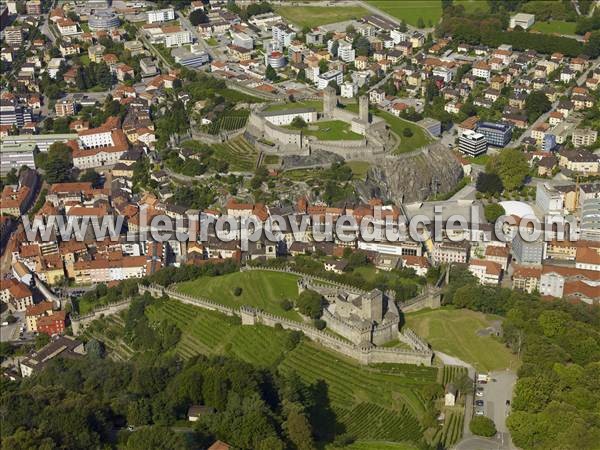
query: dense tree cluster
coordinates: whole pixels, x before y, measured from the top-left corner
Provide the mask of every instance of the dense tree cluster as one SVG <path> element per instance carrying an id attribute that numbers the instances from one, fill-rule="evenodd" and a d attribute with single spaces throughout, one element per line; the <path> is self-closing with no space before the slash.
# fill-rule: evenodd
<path id="1" fill-rule="evenodd" d="M 71 170 L 73 166 L 72 161 L 71 151 L 70 147 L 65 144 L 60 142 L 56 142 L 50 146 L 47 153 L 38 153 L 36 156 L 36 164 L 40 169 L 44 171 L 46 181 L 51 184 L 69 181 L 71 178 Z"/>
<path id="2" fill-rule="evenodd" d="M 600 441 L 600 413 L 597 408 L 600 401 L 600 308 L 583 304 L 573 305 L 563 300 L 542 301 L 538 294 L 528 294 L 507 289 L 479 285 L 466 268 L 454 267 L 444 297 L 444 303 L 488 313 L 500 314 L 506 317 L 503 326 L 503 338 L 512 351 L 521 356 L 523 363 L 518 372 L 519 377 L 512 406 L 512 412 L 507 421 L 514 442 L 519 448 L 530 449 L 562 448 L 567 449 L 595 449 Z"/>
<path id="3" fill-rule="evenodd" d="M 486 165 L 486 172 L 489 174 L 495 174 L 500 178 L 505 189 L 511 191 L 520 188 L 523 184 L 530 170 L 525 154 L 517 148 L 508 148 L 503 150 L 499 154 L 491 156 Z"/>

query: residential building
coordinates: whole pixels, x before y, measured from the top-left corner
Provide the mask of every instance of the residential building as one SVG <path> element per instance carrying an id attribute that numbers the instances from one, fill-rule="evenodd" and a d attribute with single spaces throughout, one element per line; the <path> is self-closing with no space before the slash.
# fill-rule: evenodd
<path id="1" fill-rule="evenodd" d="M 502 273 L 502 268 L 499 263 L 487 260 L 474 259 L 469 262 L 469 270 L 479 281 L 482 284 L 497 286 L 500 281 Z"/>
<path id="2" fill-rule="evenodd" d="M 20 362 L 19 366 L 22 377 L 31 377 L 33 374 L 38 373 L 53 359 L 58 357 L 71 358 L 78 358 L 85 354 L 84 345 L 83 343 L 70 336 L 58 336 L 41 349 L 34 352 Z"/>
<path id="3" fill-rule="evenodd" d="M 341 85 L 343 81 L 343 73 L 339 70 L 331 70 L 319 75 L 317 81 L 317 89 L 321 90 L 325 89 L 329 84 L 330 82 L 335 81 L 339 85 Z"/>
<path id="4" fill-rule="evenodd" d="M 598 136 L 598 132 L 593 129 L 587 128 L 579 129 L 580 128 L 573 130 L 572 138 L 572 142 L 575 147 L 586 147 L 592 145 L 596 141 Z"/>
<path id="5" fill-rule="evenodd" d="M 286 48 L 290 46 L 292 41 L 296 36 L 295 31 L 290 28 L 286 25 L 282 23 L 273 26 L 272 31 L 272 36 L 273 40 L 281 49 Z"/>
<path id="6" fill-rule="evenodd" d="M 166 9 L 152 10 L 147 12 L 147 23 L 152 24 L 150 23 L 164 22 L 171 21 L 175 19 L 175 13 L 173 8 L 164 8 Z"/>
<path id="7" fill-rule="evenodd" d="M 460 242 L 444 241 L 434 243 L 432 255 L 433 261 L 437 264 L 462 263 L 466 263 L 468 259 L 469 251 L 470 246 L 468 242 Z"/>
<path id="8" fill-rule="evenodd" d="M 7 44 L 13 47 L 21 47 L 23 40 L 23 29 L 19 26 L 9 26 L 4 29 L 4 39 Z"/>
<path id="9" fill-rule="evenodd" d="M 254 41 L 250 36 L 245 33 L 241 32 L 232 32 L 232 45 L 242 48 L 252 50 L 254 47 Z"/>
<path id="10" fill-rule="evenodd" d="M 55 111 L 57 116 L 62 117 L 74 115 L 75 111 L 75 106 L 73 101 L 68 99 L 58 100 L 55 105 Z"/>
<path id="11" fill-rule="evenodd" d="M 355 60 L 355 51 L 352 46 L 352 44 L 344 40 L 339 40 L 338 55 L 337 55 L 339 59 L 345 62 L 351 62 Z"/>
<path id="12" fill-rule="evenodd" d="M 532 294 L 534 291 L 538 290 L 541 273 L 541 268 L 513 265 L 512 288 L 521 290 Z"/>

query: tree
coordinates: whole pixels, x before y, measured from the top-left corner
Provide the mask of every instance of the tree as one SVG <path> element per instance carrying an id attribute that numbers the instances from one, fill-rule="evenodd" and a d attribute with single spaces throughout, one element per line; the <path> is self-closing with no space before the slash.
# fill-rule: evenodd
<path id="1" fill-rule="evenodd" d="M 485 217 L 488 222 L 493 223 L 501 216 L 505 214 L 505 211 L 501 204 L 496 203 L 486 204 L 484 208 Z"/>
<path id="2" fill-rule="evenodd" d="M 409 128 L 407 127 L 403 129 L 403 136 L 409 138 L 413 136 L 413 131 Z"/>
<path id="3" fill-rule="evenodd" d="M 525 110 L 526 110 L 529 122 L 532 123 L 538 119 L 540 115 L 550 110 L 552 106 L 550 101 L 544 92 L 540 91 L 532 91 L 527 97 L 525 101 Z"/>
<path id="4" fill-rule="evenodd" d="M 512 148 L 502 150 L 499 155 L 496 155 L 489 160 L 486 166 L 486 171 L 492 173 L 496 173 L 502 181 L 503 185 L 507 190 L 511 191 L 521 187 L 525 179 L 529 172 L 529 166 L 526 158 L 523 152 L 518 149 Z"/>
<path id="5" fill-rule="evenodd" d="M 423 18 L 421 17 L 419 17 L 417 21 L 417 28 L 421 28 L 419 29 L 425 28 L 425 23 Z"/>
<path id="6" fill-rule="evenodd" d="M 86 171 L 82 173 L 80 177 L 80 181 L 84 182 L 88 182 L 92 183 L 93 186 L 97 186 L 101 178 L 99 173 L 97 172 L 93 169 L 87 169 Z"/>
<path id="7" fill-rule="evenodd" d="M 323 300 L 322 296 L 318 293 L 312 290 L 304 290 L 299 296 L 296 302 L 299 312 L 313 319 L 317 319 L 321 317 L 322 313 Z"/>
<path id="8" fill-rule="evenodd" d="M 361 35 L 359 35 L 354 39 L 353 44 L 353 48 L 355 48 L 357 56 L 369 56 L 370 48 L 370 44 L 369 40 L 365 37 Z"/>
<path id="9" fill-rule="evenodd" d="M 201 24 L 208 23 L 209 19 L 205 12 L 201 9 L 197 9 L 193 11 L 192 11 L 189 16 L 189 20 L 192 25 L 197 26 Z"/>
<path id="10" fill-rule="evenodd" d="M 407 25 L 405 21 L 406 20 L 401 20 L 399 27 L 399 31 L 402 32 L 406 32 L 408 29 Z"/>
<path id="11" fill-rule="evenodd" d="M 351 24 L 349 24 L 346 28 L 346 33 L 351 35 L 355 33 L 356 33 L 356 31 L 355 27 Z"/>
<path id="12" fill-rule="evenodd" d="M 49 147 L 48 154 L 44 169 L 46 177 L 46 181 L 50 184 L 64 182 L 70 180 L 72 174 L 70 174 L 72 166 L 71 150 L 69 146 L 61 142 L 56 142 Z"/>
<path id="13" fill-rule="evenodd" d="M 299 81 L 305 82 L 306 80 L 306 72 L 304 68 L 300 68 L 297 75 L 296 79 Z"/>
<path id="14" fill-rule="evenodd" d="M 96 339 L 92 337 L 85 346 L 86 353 L 88 357 L 95 358 L 99 359 L 104 357 L 105 349 L 104 344 Z"/>
<path id="15" fill-rule="evenodd" d="M 290 439 L 298 450 L 311 450 L 315 448 L 314 445 L 310 423 L 306 416 L 296 409 L 299 408 L 293 408 L 288 415 L 287 421 L 285 423 L 285 427 Z"/>
<path id="16" fill-rule="evenodd" d="M 476 187 L 477 191 L 483 193 L 489 194 L 500 193 L 505 189 L 500 178 L 496 173 L 489 173 L 481 172 L 477 178 Z"/>
<path id="17" fill-rule="evenodd" d="M 273 82 L 277 80 L 278 78 L 278 76 L 276 70 L 269 64 L 266 69 L 265 74 L 266 78 L 271 81 Z"/>
<path id="18" fill-rule="evenodd" d="M 320 73 L 324 73 L 327 72 L 329 67 L 328 62 L 327 60 L 323 58 L 319 62 L 319 71 Z"/>
<path id="19" fill-rule="evenodd" d="M 483 416 L 476 416 L 471 419 L 469 427 L 472 433 L 479 436 L 490 437 L 494 436 L 496 433 L 496 428 L 494 422 L 490 418 Z"/>
<path id="20" fill-rule="evenodd" d="M 296 116 L 292 121 L 290 125 L 295 128 L 300 129 L 302 129 L 307 127 L 307 123 L 306 122 L 302 117 L 298 116 Z"/>

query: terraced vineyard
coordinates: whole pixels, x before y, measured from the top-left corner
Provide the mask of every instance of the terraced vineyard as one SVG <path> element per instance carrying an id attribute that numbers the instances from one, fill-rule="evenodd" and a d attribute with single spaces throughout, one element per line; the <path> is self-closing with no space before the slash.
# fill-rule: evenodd
<path id="1" fill-rule="evenodd" d="M 229 169 L 232 171 L 254 171 L 257 161 L 258 151 L 241 136 L 240 136 L 221 144 L 216 144 L 212 145 L 215 152 L 215 156 L 229 163 Z"/>
<path id="2" fill-rule="evenodd" d="M 449 448 L 455 444 L 459 440 L 462 435 L 464 419 L 464 412 L 462 408 L 455 410 L 446 410 L 446 418 L 443 427 L 437 431 L 432 440 L 431 445 L 436 448 Z"/>
<path id="3" fill-rule="evenodd" d="M 447 384 L 455 381 L 466 375 L 467 375 L 467 370 L 465 367 L 455 366 L 444 366 L 442 373 L 442 379 L 441 384 L 445 386 Z"/>
<path id="4" fill-rule="evenodd" d="M 406 373 L 399 370 L 394 374 L 382 372 L 373 368 L 366 369 L 351 361 L 312 342 L 304 342 L 287 355 L 280 366 L 281 371 L 296 371 L 300 377 L 309 382 L 320 380 L 326 381 L 329 387 L 329 395 L 335 406 L 346 409 L 351 409 L 356 403 L 365 402 L 371 402 L 396 411 L 401 411 L 404 404 L 418 418 L 425 412 L 425 402 L 420 393 L 420 389 L 425 383 L 423 379 L 435 378 L 437 369 L 414 366 L 406 366 Z"/>
<path id="5" fill-rule="evenodd" d="M 390 411 L 378 405 L 371 403 L 360 403 L 351 410 L 339 416 L 339 420 L 346 425 L 348 432 L 359 439 L 371 439 L 375 438 L 381 440 L 400 441 L 410 440 L 421 434 L 421 427 L 419 423 L 410 412 L 405 408 L 398 414 L 390 413 Z"/>
<path id="6" fill-rule="evenodd" d="M 239 110 L 237 111 L 232 111 L 226 115 L 208 126 L 208 133 L 213 135 L 217 135 L 222 131 L 230 131 L 239 129 L 245 126 L 249 116 L 249 110 Z"/>
<path id="7" fill-rule="evenodd" d="M 90 339 L 94 338 L 104 343 L 109 357 L 115 360 L 127 360 L 131 358 L 135 351 L 125 343 L 123 339 L 124 331 L 124 311 L 122 313 L 105 317 L 94 322 L 87 328 L 83 334 L 84 338 Z"/>
<path id="8" fill-rule="evenodd" d="M 153 305 L 147 309 L 147 314 L 151 320 L 157 321 L 167 318 L 176 323 L 182 331 L 182 337 L 175 350 L 182 358 L 187 359 L 198 354 L 210 355 L 215 354 L 228 354 L 258 365 L 266 367 L 272 366 L 282 357 L 284 350 L 280 333 L 273 329 L 261 326 L 249 327 L 238 326 L 235 319 L 174 301 L 169 301 L 159 305 Z"/>
<path id="9" fill-rule="evenodd" d="M 284 373 L 295 372 L 309 384 L 323 379 L 327 385 L 329 398 L 334 409 L 347 429 L 361 439 L 378 439 L 397 442 L 417 439 L 422 433 L 418 419 L 425 411 L 425 402 L 421 394 L 421 387 L 437 380 L 437 369 L 407 365 L 397 365 L 387 364 L 366 368 L 313 342 L 304 339 L 292 352 L 285 349 L 285 331 L 263 326 L 240 326 L 239 319 L 226 316 L 175 301 L 166 301 L 153 304 L 145 311 L 151 321 L 159 321 L 167 318 L 177 324 L 182 331 L 182 337 L 174 351 L 186 360 L 196 354 L 214 355 L 219 354 L 228 354 L 259 366 L 276 368 Z"/>

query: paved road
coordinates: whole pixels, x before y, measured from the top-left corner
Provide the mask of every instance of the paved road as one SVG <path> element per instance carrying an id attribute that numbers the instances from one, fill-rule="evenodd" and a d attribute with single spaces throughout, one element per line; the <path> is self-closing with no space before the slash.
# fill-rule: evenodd
<path id="1" fill-rule="evenodd" d="M 217 58 L 215 53 L 212 48 L 208 45 L 200 35 L 197 30 L 190 22 L 187 17 L 184 16 L 181 12 L 177 11 L 176 14 L 180 21 L 183 27 L 184 28 L 192 33 L 198 44 L 200 44 L 203 49 L 209 54 L 211 60 L 215 60 Z"/>

